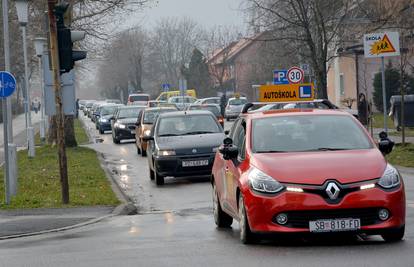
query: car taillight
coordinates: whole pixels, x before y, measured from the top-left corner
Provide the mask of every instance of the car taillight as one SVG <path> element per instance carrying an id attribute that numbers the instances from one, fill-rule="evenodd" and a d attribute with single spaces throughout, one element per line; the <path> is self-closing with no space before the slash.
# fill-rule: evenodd
<path id="1" fill-rule="evenodd" d="M 223 117 L 219 117 L 218 119 L 219 123 L 223 123 L 224 121 Z"/>

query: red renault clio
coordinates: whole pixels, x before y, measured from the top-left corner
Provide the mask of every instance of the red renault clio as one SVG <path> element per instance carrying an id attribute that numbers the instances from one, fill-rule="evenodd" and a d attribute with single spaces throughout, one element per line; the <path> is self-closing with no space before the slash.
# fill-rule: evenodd
<path id="1" fill-rule="evenodd" d="M 345 112 L 333 110 L 303 109 L 268 111 L 242 114 L 234 124 L 229 135 L 220 147 L 215 158 L 212 174 L 214 217 L 217 227 L 229 227 L 234 219 L 239 221 L 241 242 L 246 243 L 254 241 L 257 233 L 318 233 L 349 232 L 381 235 L 385 241 L 397 241 L 403 239 L 405 228 L 405 196 L 403 180 L 397 169 L 388 163 L 383 155 L 391 152 L 394 143 L 388 139 L 385 133 L 380 134 L 381 139 L 378 144 L 373 140 L 361 124 L 351 115 Z"/>

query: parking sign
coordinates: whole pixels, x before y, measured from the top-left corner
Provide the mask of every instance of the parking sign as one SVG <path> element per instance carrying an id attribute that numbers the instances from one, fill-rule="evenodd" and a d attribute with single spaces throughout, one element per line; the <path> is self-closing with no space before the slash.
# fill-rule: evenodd
<path id="1" fill-rule="evenodd" d="M 289 84 L 289 82 L 287 78 L 287 70 L 274 70 L 273 75 L 273 84 L 278 85 L 285 84 Z"/>

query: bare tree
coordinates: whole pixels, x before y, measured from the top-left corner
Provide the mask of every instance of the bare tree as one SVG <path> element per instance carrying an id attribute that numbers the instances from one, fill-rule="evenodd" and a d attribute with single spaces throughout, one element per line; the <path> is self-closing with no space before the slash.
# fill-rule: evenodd
<path id="1" fill-rule="evenodd" d="M 335 51 L 342 33 L 344 22 L 348 16 L 353 1 L 349 0 L 247 0 L 250 8 L 247 10 L 249 14 L 253 13 L 256 17 L 250 21 L 256 24 L 261 28 L 273 32 L 273 40 L 286 40 L 288 45 L 296 50 L 296 52 L 302 60 L 309 61 L 313 69 L 318 91 L 318 96 L 322 98 L 327 98 L 327 64 L 332 56 L 331 51 Z"/>

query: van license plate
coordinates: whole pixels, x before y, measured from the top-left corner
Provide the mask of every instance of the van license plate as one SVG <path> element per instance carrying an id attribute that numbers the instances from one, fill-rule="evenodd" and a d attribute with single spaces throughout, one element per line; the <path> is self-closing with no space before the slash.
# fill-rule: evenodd
<path id="1" fill-rule="evenodd" d="M 192 161 L 183 161 L 182 164 L 183 167 L 192 167 L 205 166 L 209 165 L 209 160 L 196 160 Z"/>

